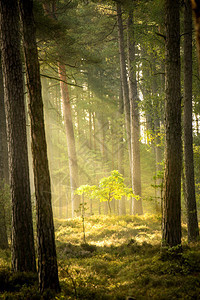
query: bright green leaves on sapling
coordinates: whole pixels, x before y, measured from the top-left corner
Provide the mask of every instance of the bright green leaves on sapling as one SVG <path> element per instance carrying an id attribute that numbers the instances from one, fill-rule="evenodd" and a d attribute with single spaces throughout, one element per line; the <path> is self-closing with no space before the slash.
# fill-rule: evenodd
<path id="1" fill-rule="evenodd" d="M 94 185 L 93 186 L 87 185 L 83 185 L 79 187 L 75 192 L 79 195 L 85 195 L 83 196 L 89 199 L 99 199 L 100 202 L 107 201 L 108 201 L 108 203 L 114 199 L 116 200 L 120 200 L 122 196 L 126 196 L 128 198 L 135 197 L 133 198 L 139 199 L 139 195 L 134 195 L 131 188 L 129 188 L 125 185 L 123 176 L 119 172 L 118 170 L 112 170 L 111 175 L 107 177 L 103 177 L 99 182 L 98 186 Z"/>

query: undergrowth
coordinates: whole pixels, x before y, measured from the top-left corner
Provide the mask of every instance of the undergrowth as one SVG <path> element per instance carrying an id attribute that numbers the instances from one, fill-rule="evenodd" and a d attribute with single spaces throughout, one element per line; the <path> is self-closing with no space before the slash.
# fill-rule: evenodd
<path id="1" fill-rule="evenodd" d="M 100 300 L 141 299 L 200 299 L 200 242 L 188 245 L 184 241 L 185 237 L 183 237 L 182 247 L 176 247 L 169 249 L 160 250 L 160 218 L 155 215 L 145 215 L 141 217 L 126 216 L 120 217 L 95 216 L 86 218 L 85 222 L 86 234 L 86 243 L 83 243 L 83 236 L 81 218 L 65 220 L 55 220 L 57 250 L 58 258 L 59 276 L 62 290 L 61 293 L 55 296 L 48 291 L 43 296 L 39 295 L 37 285 L 37 278 L 30 274 L 13 275 L 8 266 L 10 256 L 4 252 L 0 252 L 1 261 L 0 278 L 1 287 L 0 292 L 0 299 L 69 299 L 73 300 L 78 299 L 84 300 L 96 299 Z M 183 231 L 184 236 L 187 231 Z"/>

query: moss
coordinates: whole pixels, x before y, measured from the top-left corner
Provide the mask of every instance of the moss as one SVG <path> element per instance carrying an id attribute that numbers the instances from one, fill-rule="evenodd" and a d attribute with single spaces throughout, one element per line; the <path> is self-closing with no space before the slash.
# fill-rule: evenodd
<path id="1" fill-rule="evenodd" d="M 198 299 L 200 292 L 200 243 L 196 243 L 188 245 L 184 243 L 181 249 L 175 248 L 160 250 L 160 220 L 158 216 L 154 215 L 145 215 L 141 217 L 137 216 L 124 216 L 120 217 L 108 216 L 94 216 L 86 218 L 86 237 L 89 244 L 81 244 L 82 240 L 82 226 L 80 217 L 73 220 L 59 220 L 56 228 L 59 275 L 62 290 L 61 293 L 55 296 L 50 291 L 46 291 L 42 298 L 38 291 L 37 278 L 30 274 L 13 274 L 7 266 L 10 258 L 6 258 L 4 251 L 2 254 L 2 261 L 4 261 L 4 268 L 0 268 L 0 299 L 53 299 L 62 300 L 66 299 L 71 300 L 79 299 L 84 300 L 96 299 L 101 300 L 125 300 L 128 296 L 134 299 L 142 299 L 146 300 L 151 299 Z"/>

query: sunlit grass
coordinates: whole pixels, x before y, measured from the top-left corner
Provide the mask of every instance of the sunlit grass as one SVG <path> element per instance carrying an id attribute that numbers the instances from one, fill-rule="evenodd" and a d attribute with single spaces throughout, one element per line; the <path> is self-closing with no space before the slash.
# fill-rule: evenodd
<path id="1" fill-rule="evenodd" d="M 58 260 L 59 277 L 62 290 L 60 294 L 52 298 L 57 300 L 66 299 L 73 300 L 77 299 L 82 300 L 121 300 L 125 300 L 127 296 L 131 296 L 135 299 L 198 299 L 200 292 L 200 243 L 195 243 L 188 246 L 186 242 L 186 225 L 182 223 L 183 233 L 183 253 L 177 253 L 175 249 L 169 254 L 160 252 L 161 238 L 161 217 L 157 215 L 146 214 L 142 216 L 91 216 L 85 218 L 86 240 L 86 244 L 83 243 L 82 218 L 55 220 L 55 230 Z M 0 298 L 5 299 L 9 295 L 9 299 L 25 299 L 28 294 L 30 299 L 40 299 L 37 289 L 37 284 L 32 286 L 24 286 L 17 292 L 7 292 L 0 294 Z M 0 253 L 0 259 L 3 263 L 6 269 L 10 261 L 10 251 Z M 48 294 L 47 299 L 51 299 L 51 294 Z"/>
<path id="2" fill-rule="evenodd" d="M 125 299 L 126 296 L 131 296 L 137 299 L 176 299 L 177 297 L 183 299 L 193 299 L 200 291 L 200 281 L 197 276 L 200 271 L 200 267 L 196 252 L 200 253 L 197 249 L 197 243 L 191 247 L 195 247 L 194 254 L 187 247 L 183 255 L 177 260 L 162 260 L 160 251 L 161 239 L 161 216 L 146 214 L 142 216 L 98 216 L 86 217 L 85 221 L 86 237 L 86 241 L 91 245 L 96 245 L 96 249 L 93 253 L 86 248 L 82 249 L 83 238 L 81 217 L 73 220 L 56 220 L 58 230 L 56 236 L 62 247 L 58 245 L 58 252 L 60 256 L 60 262 L 64 258 L 63 265 L 68 265 L 68 271 L 74 279 L 77 284 L 78 299 Z M 68 285 L 72 287 L 72 280 L 64 275 L 61 279 L 64 285 Z M 185 245 L 186 237 L 186 225 L 183 223 L 183 242 Z M 186 289 L 183 283 L 189 276 L 189 282 Z M 76 245 L 72 252 L 67 249 Z M 65 254 L 63 255 L 62 249 L 64 249 Z M 73 287 L 70 292 L 74 293 Z M 192 274 L 195 269 L 197 273 Z M 195 292 L 192 286 L 195 285 Z M 67 225 L 72 228 L 66 228 Z M 63 234 L 66 230 L 67 234 Z"/>
<path id="3" fill-rule="evenodd" d="M 154 242 L 152 243 L 160 242 L 161 236 L 160 230 L 159 217 L 152 215 L 146 214 L 142 217 L 134 216 L 93 216 L 85 218 L 85 225 L 86 239 L 88 243 L 94 244 L 100 246 L 108 246 L 113 245 L 118 246 L 130 239 L 135 239 L 138 243 L 149 242 Z M 64 242 L 79 244 L 83 238 L 82 225 L 82 218 L 74 218 L 76 219 L 64 220 L 56 220 L 55 222 L 57 231 L 56 232 L 56 237 L 59 241 Z"/>

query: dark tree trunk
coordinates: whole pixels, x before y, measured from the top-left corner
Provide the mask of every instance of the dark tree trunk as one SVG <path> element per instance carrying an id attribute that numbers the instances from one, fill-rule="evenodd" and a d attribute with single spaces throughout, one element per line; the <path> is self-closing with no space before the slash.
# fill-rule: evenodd
<path id="1" fill-rule="evenodd" d="M 0 137 L 1 143 L 0 141 L 1 146 L 1 150 L 0 148 L 2 159 L 1 165 L 2 171 L 2 178 L 6 184 L 9 184 L 9 175 L 8 156 L 7 136 L 6 131 L 6 117 L 5 113 L 4 96 L 3 77 L 2 70 L 2 66 L 0 66 Z"/>
<path id="2" fill-rule="evenodd" d="M 199 235 L 198 221 L 197 216 L 196 200 L 195 193 L 194 171 L 193 148 L 193 141 L 192 118 L 192 13 L 191 4 L 190 0 L 185 0 L 184 19 L 184 32 L 188 34 L 184 34 L 184 158 L 185 174 L 186 202 L 187 214 L 188 236 L 188 241 L 195 241 Z"/>
<path id="3" fill-rule="evenodd" d="M 163 245 L 173 246 L 181 244 L 181 160 L 182 147 L 181 142 L 181 105 L 180 82 L 180 26 L 179 5 L 179 1 L 169 0 L 165 0 L 166 34 L 166 92 L 165 115 L 165 129 L 166 133 L 165 142 L 165 164 L 164 187 L 163 219 L 162 237 Z"/>
<path id="4" fill-rule="evenodd" d="M 133 12 L 131 11 L 128 17 L 128 37 L 127 41 L 128 45 L 128 58 L 129 80 L 129 88 L 130 110 L 130 122 L 131 156 L 131 167 L 132 183 L 133 193 L 141 197 L 141 178 L 140 157 L 140 132 L 139 115 L 138 102 L 137 83 L 136 76 L 135 53 L 135 48 L 134 31 L 133 16 Z M 139 200 L 133 199 L 133 214 L 137 214 L 139 215 L 143 214 L 142 202 L 141 198 Z"/>
<path id="5" fill-rule="evenodd" d="M 33 4 L 32 0 L 20 0 L 20 9 L 23 26 L 24 49 L 28 89 L 29 95 L 29 102 L 31 125 L 32 150 L 34 173 L 35 192 L 36 198 L 37 222 L 38 261 L 39 283 L 39 287 L 42 293 L 47 287 L 58 292 L 60 289 L 58 275 L 54 230 L 53 217 L 51 202 L 51 194 L 49 170 L 47 155 L 47 150 L 44 123 L 43 106 L 41 90 L 41 86 L 39 65 L 38 56 L 35 33 L 35 26 L 33 16 Z"/>
<path id="6" fill-rule="evenodd" d="M 8 0 L 6 1 L 0 1 L 1 33 L 2 65 L 4 81 L 4 90 L 7 130 L 8 146 L 10 181 L 12 204 L 12 267 L 14 271 L 36 271 L 35 261 L 34 242 L 33 233 L 30 188 L 29 177 L 28 158 L 25 115 L 24 98 L 22 67 L 20 48 L 19 21 L 18 6 L 16 0 Z"/>
<path id="7" fill-rule="evenodd" d="M 6 120 L 4 102 L 3 82 L 2 69 L 0 65 L 0 249 L 4 249 L 8 248 L 8 241 L 6 224 L 5 211 L 5 202 L 3 190 L 4 188 L 4 183 L 8 183 L 8 176 L 7 178 L 8 170 L 8 160 L 7 147 L 6 126 Z"/>

